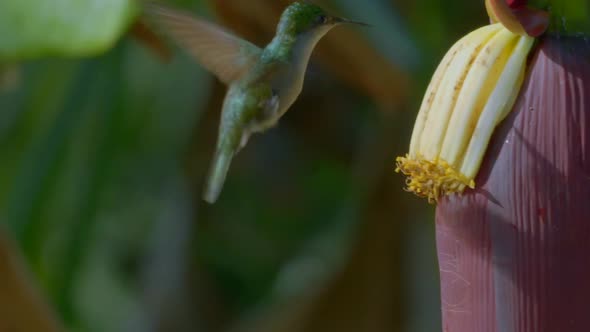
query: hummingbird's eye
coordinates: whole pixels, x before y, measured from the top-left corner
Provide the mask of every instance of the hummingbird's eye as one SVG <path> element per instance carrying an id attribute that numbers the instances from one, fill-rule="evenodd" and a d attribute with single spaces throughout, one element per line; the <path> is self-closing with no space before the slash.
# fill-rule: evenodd
<path id="1" fill-rule="evenodd" d="M 327 23 L 328 19 L 327 16 L 323 15 L 320 15 L 317 19 L 318 24 L 323 24 Z"/>

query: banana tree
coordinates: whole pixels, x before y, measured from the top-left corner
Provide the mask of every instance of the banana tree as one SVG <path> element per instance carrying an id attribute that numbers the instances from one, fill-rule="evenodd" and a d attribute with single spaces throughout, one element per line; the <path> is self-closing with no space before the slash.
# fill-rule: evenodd
<path id="1" fill-rule="evenodd" d="M 590 203 L 590 83 L 589 4 L 586 0 L 548 1 L 489 1 L 485 2 L 491 20 L 498 23 L 480 29 L 464 38 L 447 55 L 433 78 L 417 120 L 408 155 L 398 158 L 398 170 L 408 176 L 408 189 L 436 204 L 436 238 L 440 272 L 443 330 L 451 332 L 474 331 L 589 331 L 590 327 L 587 302 L 590 297 Z"/>

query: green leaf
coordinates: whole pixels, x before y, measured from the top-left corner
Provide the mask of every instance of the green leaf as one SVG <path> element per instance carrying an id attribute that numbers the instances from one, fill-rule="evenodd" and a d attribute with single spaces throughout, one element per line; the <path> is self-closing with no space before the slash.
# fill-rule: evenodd
<path id="1" fill-rule="evenodd" d="M 137 1 L 131 0 L 3 0 L 0 3 L 0 60 L 8 60 L 49 56 L 85 56 L 100 53 L 109 50 L 125 30 L 138 11 Z"/>

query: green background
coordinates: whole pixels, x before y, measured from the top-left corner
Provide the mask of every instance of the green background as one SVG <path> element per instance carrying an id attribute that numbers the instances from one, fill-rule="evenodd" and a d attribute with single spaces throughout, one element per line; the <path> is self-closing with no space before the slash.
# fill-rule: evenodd
<path id="1" fill-rule="evenodd" d="M 37 1 L 5 0 L 0 3 L 0 220 L 21 251 L 37 285 L 62 323 L 71 331 L 438 331 L 440 320 L 432 206 L 403 191 L 404 178 L 395 172 L 394 157 L 406 151 L 416 112 L 430 77 L 443 53 L 461 36 L 487 22 L 482 3 L 464 0 L 436 1 L 336 0 L 322 2 L 342 15 L 370 23 L 372 27 L 355 31 L 364 44 L 356 46 L 381 55 L 387 66 L 403 74 L 395 85 L 403 86 L 407 93 L 387 105 L 369 91 L 390 89 L 365 70 L 346 80 L 346 66 L 332 64 L 330 57 L 312 58 L 302 96 L 274 130 L 254 137 L 235 160 L 219 203 L 209 207 L 198 198 L 214 145 L 224 87 L 183 52 L 175 48 L 173 60 L 165 64 L 127 32 L 138 12 L 139 3 L 125 0 L 83 0 Z M 176 1 L 174 5 L 223 24 L 250 27 L 258 22 L 219 14 L 225 1 Z M 271 1 L 252 0 L 250 6 L 268 9 L 268 23 L 276 24 L 281 7 Z M 272 39 L 272 30 L 259 29 L 256 42 Z M 329 45 L 349 46 L 345 37 Z M 359 57 L 357 67 L 374 65 Z"/>

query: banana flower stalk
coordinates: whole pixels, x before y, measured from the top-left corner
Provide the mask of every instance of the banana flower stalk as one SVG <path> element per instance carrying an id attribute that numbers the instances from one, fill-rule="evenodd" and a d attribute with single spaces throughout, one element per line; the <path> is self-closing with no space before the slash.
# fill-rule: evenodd
<path id="1" fill-rule="evenodd" d="M 436 236 L 441 284 L 441 301 L 444 332 L 590 332 L 590 41 L 589 3 L 585 0 L 542 1 L 547 12 L 534 8 L 532 1 L 487 0 L 486 6 L 493 24 L 477 30 L 464 38 L 470 46 L 454 46 L 443 60 L 428 89 L 416 122 L 409 153 L 397 159 L 398 171 L 407 175 L 407 190 L 436 203 Z M 514 35 L 507 42 L 494 44 L 501 34 L 510 36 L 506 31 Z M 467 57 L 460 67 L 447 57 Z M 484 60 L 489 69 L 481 69 Z M 453 83 L 461 83 L 457 92 Z"/>

